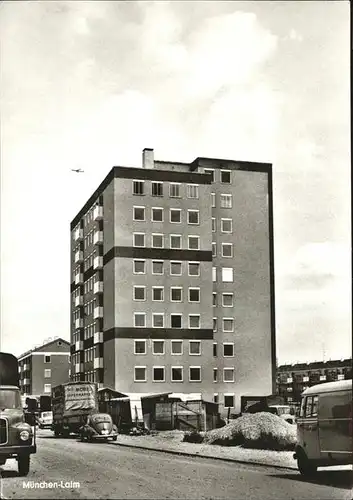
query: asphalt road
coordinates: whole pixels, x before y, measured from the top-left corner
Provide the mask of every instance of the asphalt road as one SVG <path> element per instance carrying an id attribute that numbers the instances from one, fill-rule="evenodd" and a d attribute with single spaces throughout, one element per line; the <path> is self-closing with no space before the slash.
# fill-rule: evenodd
<path id="1" fill-rule="evenodd" d="M 48 430 L 38 438 L 38 453 L 32 457 L 31 470 L 27 478 L 17 477 L 17 464 L 13 459 L 0 469 L 1 477 L 1 493 L 4 498 L 11 499 L 24 498 L 28 499 L 55 498 L 90 499 L 98 498 L 133 499 L 184 499 L 295 500 L 352 500 L 352 472 L 347 470 L 331 471 L 320 471 L 315 481 L 303 480 L 297 471 L 231 463 L 195 457 L 184 457 L 122 447 L 112 443 L 81 443 L 74 438 L 66 439 L 55 439 Z M 33 481 L 44 487 L 36 488 L 25 488 L 24 483 Z M 58 487 L 50 487 L 50 483 L 58 482 Z M 72 484 L 77 481 L 79 485 Z"/>

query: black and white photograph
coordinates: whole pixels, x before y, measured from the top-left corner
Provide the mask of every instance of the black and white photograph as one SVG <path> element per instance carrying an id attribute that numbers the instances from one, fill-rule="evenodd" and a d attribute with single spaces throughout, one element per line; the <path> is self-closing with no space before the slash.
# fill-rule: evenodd
<path id="1" fill-rule="evenodd" d="M 353 500 L 351 193 L 351 10 L 349 1 L 271 1 L 175 0 L 171 1 L 5 0 L 0 3 L 1 312 L 0 345 L 0 499 L 235 500 Z"/>

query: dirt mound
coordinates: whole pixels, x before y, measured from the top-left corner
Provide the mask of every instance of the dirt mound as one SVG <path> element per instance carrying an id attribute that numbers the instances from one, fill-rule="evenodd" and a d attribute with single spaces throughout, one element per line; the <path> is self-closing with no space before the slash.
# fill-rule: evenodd
<path id="1" fill-rule="evenodd" d="M 209 444 L 217 444 L 225 446 L 235 446 L 240 445 L 246 448 L 278 450 L 293 450 L 296 442 L 296 426 L 288 423 L 279 417 L 273 414 L 265 412 L 260 412 L 253 414 L 245 414 L 220 429 L 215 429 L 206 433 L 203 442 Z"/>

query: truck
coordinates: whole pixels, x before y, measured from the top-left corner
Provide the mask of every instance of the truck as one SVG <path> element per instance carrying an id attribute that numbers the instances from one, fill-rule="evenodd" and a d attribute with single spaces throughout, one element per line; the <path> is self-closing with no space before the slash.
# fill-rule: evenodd
<path id="1" fill-rule="evenodd" d="M 36 443 L 35 418 L 34 414 L 36 407 L 30 407 L 26 413 L 22 405 L 21 396 L 19 385 L 19 366 L 17 358 L 10 353 L 0 352 L 0 466 L 5 464 L 8 459 L 16 459 L 18 464 L 18 474 L 21 476 L 27 476 L 30 469 L 30 455 L 36 453 Z"/>
<path id="2" fill-rule="evenodd" d="M 97 384 L 89 382 L 69 382 L 52 388 L 52 406 L 53 420 L 52 429 L 56 437 L 67 437 L 71 434 L 80 435 L 82 441 L 85 439 L 91 441 L 95 439 L 100 439 L 105 440 L 112 439 L 116 440 L 117 436 L 117 428 L 113 423 L 110 415 L 105 413 L 100 413 L 98 407 L 98 397 Z"/>

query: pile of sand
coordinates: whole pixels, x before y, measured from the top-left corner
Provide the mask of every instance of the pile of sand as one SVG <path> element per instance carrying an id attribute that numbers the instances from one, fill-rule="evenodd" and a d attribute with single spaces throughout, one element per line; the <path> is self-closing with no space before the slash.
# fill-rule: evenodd
<path id="1" fill-rule="evenodd" d="M 203 442 L 209 444 L 217 444 L 225 446 L 234 446 L 239 445 L 248 448 L 279 450 L 293 450 L 296 443 L 296 426 L 288 423 L 284 420 L 276 415 L 265 412 L 260 412 L 253 414 L 245 414 L 220 429 L 215 429 L 206 433 Z"/>

